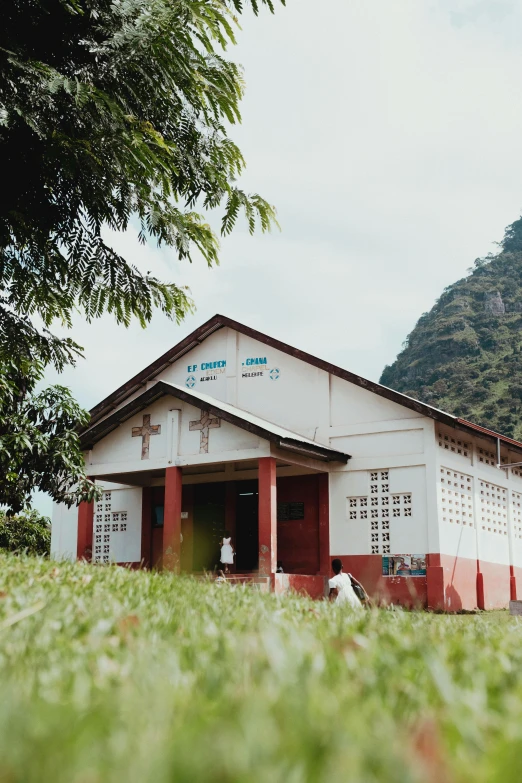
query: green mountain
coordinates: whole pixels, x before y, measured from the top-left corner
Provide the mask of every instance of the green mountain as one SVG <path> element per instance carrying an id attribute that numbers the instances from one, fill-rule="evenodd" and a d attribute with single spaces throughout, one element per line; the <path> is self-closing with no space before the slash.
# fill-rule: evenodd
<path id="1" fill-rule="evenodd" d="M 445 289 L 440 298 L 429 312 L 422 315 L 404 344 L 403 349 L 393 364 L 384 368 L 380 383 L 454 414 L 518 439 L 522 439 L 522 217 L 507 228 L 498 254 L 477 259 L 469 275 Z"/>

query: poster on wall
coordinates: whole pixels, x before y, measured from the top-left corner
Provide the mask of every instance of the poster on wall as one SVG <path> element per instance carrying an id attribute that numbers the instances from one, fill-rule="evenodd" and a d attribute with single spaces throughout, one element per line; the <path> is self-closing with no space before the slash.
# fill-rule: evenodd
<path id="1" fill-rule="evenodd" d="M 398 555 L 388 555 L 382 557 L 382 572 L 383 576 L 426 576 L 426 555 L 412 554 L 402 554 Z"/>

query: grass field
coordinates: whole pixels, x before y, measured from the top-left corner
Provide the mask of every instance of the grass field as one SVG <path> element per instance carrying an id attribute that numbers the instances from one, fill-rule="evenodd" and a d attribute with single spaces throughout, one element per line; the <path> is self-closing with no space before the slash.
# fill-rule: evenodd
<path id="1" fill-rule="evenodd" d="M 310 781 L 394 781 L 519 783 L 522 778 L 522 623 L 504 613 L 456 617 L 386 611 L 365 612 L 357 618 L 330 604 L 259 594 L 248 588 L 234 588 L 165 575 L 49 562 L 0 555 L 0 783 L 88 783 L 123 782 L 304 783 Z"/>

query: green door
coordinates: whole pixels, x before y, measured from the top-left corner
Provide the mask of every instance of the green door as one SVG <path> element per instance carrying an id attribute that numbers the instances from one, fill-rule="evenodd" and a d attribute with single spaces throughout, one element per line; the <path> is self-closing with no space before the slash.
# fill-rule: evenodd
<path id="1" fill-rule="evenodd" d="M 193 538 L 193 572 L 212 570 L 220 561 L 220 544 L 225 527 L 225 483 L 194 484 Z"/>

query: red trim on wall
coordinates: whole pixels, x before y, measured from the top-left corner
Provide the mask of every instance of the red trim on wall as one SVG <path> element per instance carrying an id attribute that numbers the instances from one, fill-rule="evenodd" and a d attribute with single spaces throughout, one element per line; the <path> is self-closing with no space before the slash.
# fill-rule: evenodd
<path id="1" fill-rule="evenodd" d="M 431 554 L 428 556 L 430 565 L 436 557 L 443 569 L 444 585 L 444 604 L 443 608 L 448 611 L 472 610 L 477 608 L 477 572 L 478 566 L 476 560 L 448 555 Z"/>
<path id="2" fill-rule="evenodd" d="M 307 596 L 316 600 L 322 600 L 327 594 L 327 577 L 320 575 L 282 574 L 274 573 L 271 578 L 271 587 L 274 592 L 279 595 L 292 593 L 292 592 Z"/>
<path id="3" fill-rule="evenodd" d="M 480 571 L 482 576 L 484 601 L 482 606 L 478 603 L 479 608 L 483 608 L 487 610 L 505 608 L 509 605 L 510 595 L 510 566 L 506 565 L 491 563 L 480 560 Z"/>
<path id="4" fill-rule="evenodd" d="M 425 608 L 428 602 L 427 587 L 427 577 L 386 577 L 382 575 L 382 555 L 333 555 L 342 559 L 344 571 L 350 573 L 361 582 L 368 593 L 376 602 L 384 604 L 396 604 L 410 608 Z"/>
<path id="5" fill-rule="evenodd" d="M 522 570 L 505 565 L 435 553 L 429 553 L 427 557 L 427 577 L 383 577 L 381 571 L 381 555 L 339 555 L 343 563 L 345 571 L 349 571 L 360 580 L 370 595 L 378 601 L 396 603 L 408 606 L 422 606 L 435 610 L 443 610 L 451 612 L 479 609 L 489 610 L 507 607 L 517 588 L 517 576 L 522 579 Z"/>

